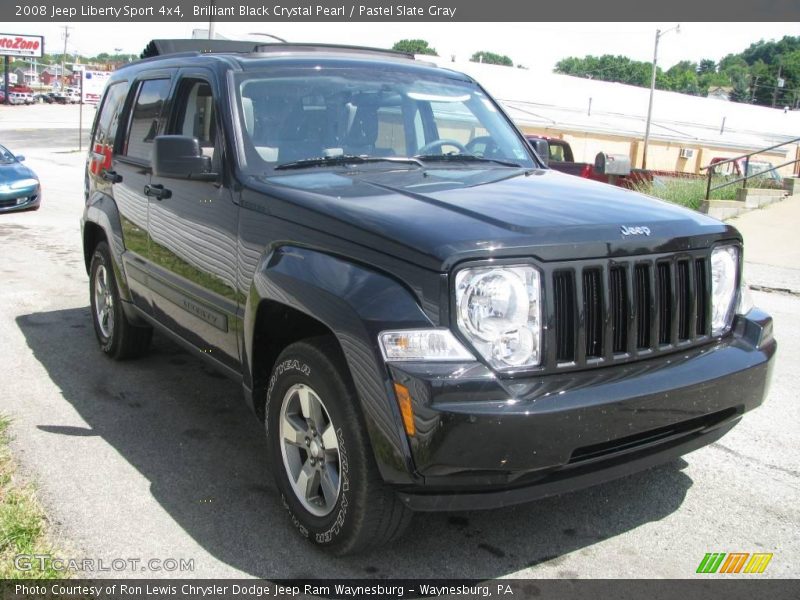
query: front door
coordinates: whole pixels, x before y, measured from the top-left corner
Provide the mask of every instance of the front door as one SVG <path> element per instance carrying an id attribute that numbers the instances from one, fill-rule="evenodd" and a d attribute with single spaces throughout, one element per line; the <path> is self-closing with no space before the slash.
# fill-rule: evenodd
<path id="1" fill-rule="evenodd" d="M 149 235 L 148 260 L 150 264 L 150 288 L 153 298 L 154 317 L 201 350 L 225 365 L 238 370 L 239 357 L 236 318 L 237 306 L 236 265 L 238 205 L 234 203 L 231 192 L 223 175 L 223 138 L 217 117 L 218 92 L 211 76 L 196 72 L 185 72 L 179 76 L 166 133 L 197 138 L 205 155 L 212 158 L 212 170 L 220 175 L 214 181 L 152 177 L 151 186 L 167 190 L 167 194 L 149 198 Z"/>

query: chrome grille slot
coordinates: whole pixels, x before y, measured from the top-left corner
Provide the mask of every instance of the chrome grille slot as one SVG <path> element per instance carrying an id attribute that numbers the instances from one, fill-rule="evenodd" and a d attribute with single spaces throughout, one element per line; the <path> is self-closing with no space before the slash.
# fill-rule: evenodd
<path id="1" fill-rule="evenodd" d="M 553 280 L 554 300 L 553 302 L 556 326 L 556 359 L 560 362 L 569 362 L 575 359 L 575 328 L 576 322 L 574 273 L 570 271 L 555 272 Z"/>
<path id="2" fill-rule="evenodd" d="M 693 286 L 690 284 L 689 271 L 689 264 L 688 260 L 682 260 L 677 263 L 677 276 L 676 280 L 677 288 L 678 316 L 679 314 L 678 327 L 678 339 L 684 341 L 690 339 L 690 324 L 692 305 L 692 299 L 691 295 Z"/>
<path id="3" fill-rule="evenodd" d="M 602 356 L 602 339 L 604 316 L 602 302 L 602 287 L 601 271 L 597 269 L 585 269 L 583 273 L 583 309 L 585 317 L 585 329 L 586 333 L 585 352 L 587 358 L 594 358 Z"/>
<path id="4" fill-rule="evenodd" d="M 708 324 L 708 319 L 710 300 L 709 296 L 710 292 L 710 286 L 708 285 L 706 273 L 707 273 L 707 259 L 696 259 L 694 263 L 696 314 L 696 323 L 695 332 L 697 336 L 707 335 L 709 333 Z"/>
<path id="5" fill-rule="evenodd" d="M 636 279 L 635 286 L 635 298 L 638 322 L 637 329 L 637 349 L 648 349 L 651 345 L 651 336 L 650 334 L 652 325 L 651 302 L 650 271 L 650 265 L 646 264 L 638 264 L 635 268 Z"/>
<path id="6" fill-rule="evenodd" d="M 627 327 L 628 301 L 626 289 L 626 270 L 622 267 L 612 267 L 610 271 L 610 297 L 613 337 L 613 352 L 618 353 L 626 352 L 627 340 Z"/>
<path id="7" fill-rule="evenodd" d="M 672 313 L 672 283 L 670 275 L 671 269 L 671 265 L 666 262 L 661 262 L 657 264 L 657 299 L 659 314 L 659 322 L 658 343 L 662 345 L 670 344 L 671 339 Z"/>

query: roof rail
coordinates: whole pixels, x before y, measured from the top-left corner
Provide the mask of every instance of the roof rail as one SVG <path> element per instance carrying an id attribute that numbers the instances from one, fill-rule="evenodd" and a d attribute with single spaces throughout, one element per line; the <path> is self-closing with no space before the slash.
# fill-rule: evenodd
<path id="1" fill-rule="evenodd" d="M 139 57 L 143 59 L 172 54 L 190 52 L 208 53 L 213 52 L 254 52 L 257 46 L 256 42 L 210 39 L 154 39 L 148 43 Z"/>
<path id="2" fill-rule="evenodd" d="M 366 54 L 414 60 L 414 55 L 410 53 L 384 49 L 351 45 L 322 44 L 314 43 L 262 43 L 247 41 L 208 39 L 154 39 L 149 42 L 139 57 L 143 59 L 166 55 L 191 52 L 206 53 L 275 53 L 291 51 L 312 52 L 333 52 Z"/>
<path id="3" fill-rule="evenodd" d="M 354 53 L 386 56 L 414 60 L 414 55 L 411 53 L 385 49 L 352 45 L 325 44 L 313 43 L 263 43 L 256 45 L 255 52 L 264 53 L 293 51 L 314 52 L 331 52 Z"/>

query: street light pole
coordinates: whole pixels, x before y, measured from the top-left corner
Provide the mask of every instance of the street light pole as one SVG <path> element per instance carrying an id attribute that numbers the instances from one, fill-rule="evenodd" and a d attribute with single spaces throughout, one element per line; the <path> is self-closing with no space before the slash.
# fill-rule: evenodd
<path id="1" fill-rule="evenodd" d="M 654 56 L 652 66 L 651 82 L 649 100 L 644 139 L 641 169 L 645 169 L 647 162 L 647 156 L 649 140 L 652 115 L 653 101 L 656 81 L 657 65 L 658 48 L 660 37 L 674 30 L 676 33 L 680 33 L 680 25 L 676 25 L 675 27 L 662 31 L 658 29 L 656 30 L 654 50 Z"/>

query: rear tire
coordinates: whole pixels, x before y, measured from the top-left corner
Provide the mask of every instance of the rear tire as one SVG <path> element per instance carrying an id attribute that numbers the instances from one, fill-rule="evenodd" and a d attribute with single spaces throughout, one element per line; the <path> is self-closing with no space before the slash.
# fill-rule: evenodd
<path id="1" fill-rule="evenodd" d="M 153 332 L 151 327 L 136 326 L 130 323 L 125 315 L 119 293 L 109 248 L 107 242 L 101 241 L 96 245 L 90 266 L 90 300 L 92 317 L 95 333 L 102 350 L 109 356 L 118 360 L 142 356 L 149 348 Z"/>
<path id="2" fill-rule="evenodd" d="M 358 400 L 338 345 L 332 337 L 321 337 L 298 342 L 287 347 L 277 359 L 268 385 L 265 413 L 271 468 L 284 505 L 299 534 L 316 545 L 338 555 L 350 554 L 386 544 L 401 535 L 410 522 L 412 514 L 386 485 L 379 474 L 358 405 Z"/>

